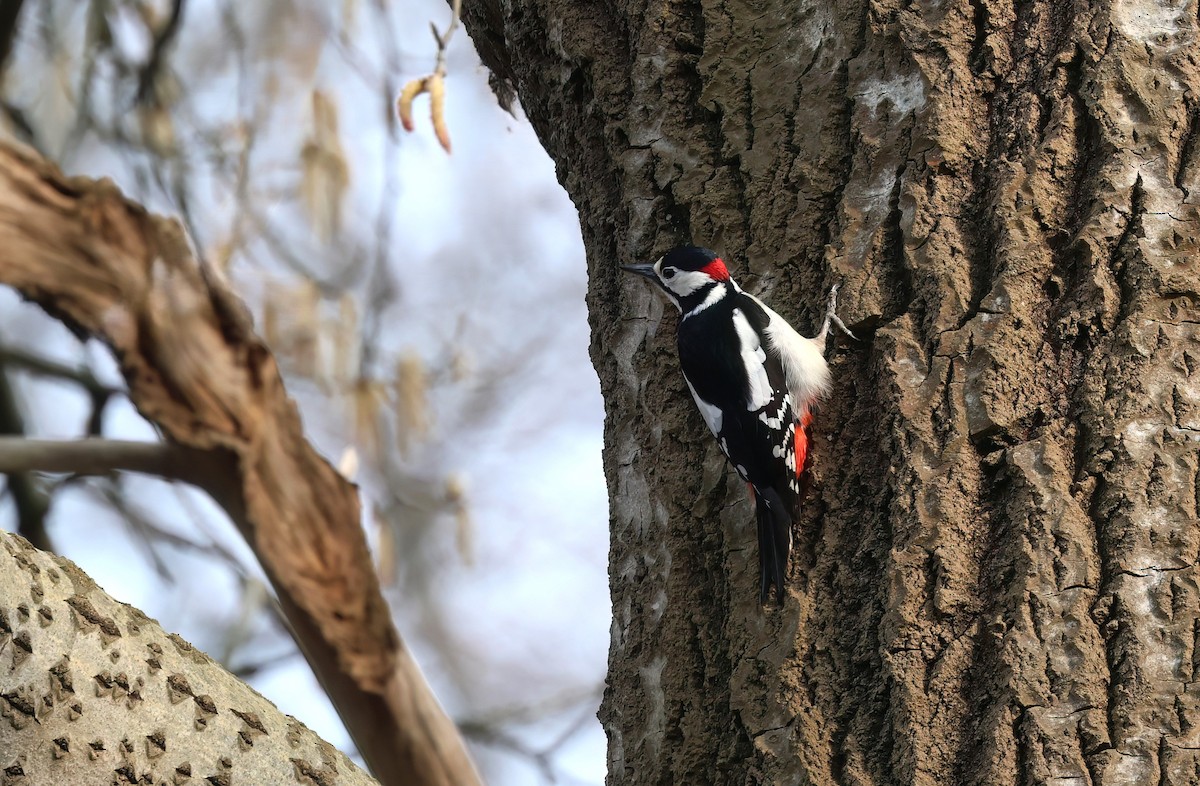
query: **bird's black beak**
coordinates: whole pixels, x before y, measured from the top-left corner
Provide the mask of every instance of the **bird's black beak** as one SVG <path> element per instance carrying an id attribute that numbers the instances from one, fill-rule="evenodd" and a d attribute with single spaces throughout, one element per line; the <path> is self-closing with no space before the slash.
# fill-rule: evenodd
<path id="1" fill-rule="evenodd" d="M 636 265 L 624 265 L 620 268 L 628 272 L 643 276 L 650 279 L 658 284 L 658 278 L 653 264 L 638 264 Z"/>

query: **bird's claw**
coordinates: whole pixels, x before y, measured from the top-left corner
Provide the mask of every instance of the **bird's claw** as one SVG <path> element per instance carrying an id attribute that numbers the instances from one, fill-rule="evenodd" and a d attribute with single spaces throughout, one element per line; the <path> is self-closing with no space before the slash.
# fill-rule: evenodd
<path id="1" fill-rule="evenodd" d="M 843 281 L 839 281 L 833 284 L 828 295 L 827 306 L 824 323 L 821 331 L 822 335 L 826 334 L 831 323 L 835 326 L 851 339 L 858 342 L 859 340 L 840 318 L 836 313 L 837 299 L 837 294 Z"/>

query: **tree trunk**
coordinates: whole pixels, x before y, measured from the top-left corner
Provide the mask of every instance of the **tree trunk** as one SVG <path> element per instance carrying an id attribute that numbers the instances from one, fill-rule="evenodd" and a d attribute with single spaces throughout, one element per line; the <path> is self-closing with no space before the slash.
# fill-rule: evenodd
<path id="1" fill-rule="evenodd" d="M 152 784 L 372 784 L 376 783 L 337 750 L 278 709 L 216 663 L 133 608 L 111 599 L 70 561 L 36 550 L 18 536 L 0 532 L 0 759 L 0 782 L 14 786 L 66 786 L 107 783 Z"/>
<path id="2" fill-rule="evenodd" d="M 465 21 L 490 68 L 514 85 L 580 212 L 589 261 L 592 352 L 607 406 L 605 466 L 610 489 L 613 626 L 608 690 L 600 714 L 609 737 L 610 784 L 1008 784 L 1180 784 L 1200 781 L 1197 631 L 1200 408 L 1195 199 L 1200 98 L 1196 7 L 1172 2 L 757 2 L 579 3 L 572 0 L 468 0 Z M 736 278 L 803 329 L 813 326 L 829 284 L 844 278 L 842 314 L 864 340 L 834 353 L 834 393 L 816 417 L 813 477 L 783 610 L 758 608 L 752 511 L 687 396 L 674 354 L 674 319 L 640 282 L 623 280 L 617 263 L 649 259 L 685 239 L 713 247 L 730 259 Z"/>

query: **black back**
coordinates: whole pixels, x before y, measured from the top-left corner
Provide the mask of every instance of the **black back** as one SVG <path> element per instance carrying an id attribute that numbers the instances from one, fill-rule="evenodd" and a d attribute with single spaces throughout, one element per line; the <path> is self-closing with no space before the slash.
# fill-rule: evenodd
<path id="1" fill-rule="evenodd" d="M 749 381 L 740 357 L 740 343 L 734 324 L 733 311 L 738 308 L 758 334 L 765 350 L 766 340 L 762 333 L 770 319 L 754 299 L 730 287 L 729 294 L 719 302 L 701 312 L 681 321 L 678 331 L 678 348 L 682 370 L 700 397 L 723 411 L 721 432 L 717 435 L 727 456 L 744 470 L 743 478 L 756 486 L 774 488 L 788 505 L 789 513 L 796 502 L 796 478 L 787 474 L 785 466 L 773 453 L 774 446 L 780 444 L 781 432 L 794 427 L 795 416 L 779 358 L 767 351 L 766 371 L 775 395 L 764 408 L 752 411 L 747 408 Z M 780 429 L 772 429 L 760 418 L 764 412 L 781 423 Z"/>

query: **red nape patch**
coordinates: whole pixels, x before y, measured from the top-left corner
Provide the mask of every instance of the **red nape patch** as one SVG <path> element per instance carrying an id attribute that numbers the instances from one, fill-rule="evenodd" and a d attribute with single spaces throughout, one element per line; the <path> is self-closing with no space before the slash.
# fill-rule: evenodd
<path id="1" fill-rule="evenodd" d="M 730 277 L 723 260 L 717 258 L 708 264 L 699 271 L 718 281 L 727 281 Z"/>

